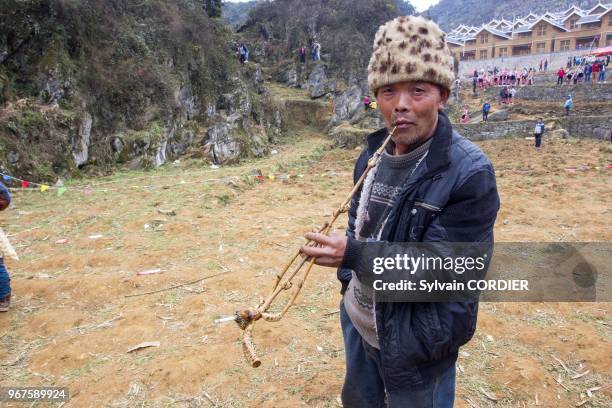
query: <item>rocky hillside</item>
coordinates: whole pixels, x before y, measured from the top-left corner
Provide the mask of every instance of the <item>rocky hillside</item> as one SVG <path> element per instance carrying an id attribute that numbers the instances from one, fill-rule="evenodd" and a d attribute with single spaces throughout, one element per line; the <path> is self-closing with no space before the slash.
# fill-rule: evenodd
<path id="1" fill-rule="evenodd" d="M 527 5 L 521 0 L 487 1 L 477 0 L 440 0 L 438 4 L 428 9 L 424 14 L 430 17 L 435 21 L 439 23 L 443 29 L 450 30 L 461 24 L 472 25 L 478 26 L 489 21 L 494 18 L 504 18 L 511 21 L 513 17 L 519 18 L 532 12 L 537 13 L 542 13 L 546 11 L 550 11 L 554 12 L 564 10 L 573 5 L 586 9 L 593 7 L 599 1 L 595 0 L 543 0 Z"/>
<path id="2" fill-rule="evenodd" d="M 370 56 L 374 35 L 379 26 L 388 20 L 400 14 L 409 14 L 415 10 L 403 0 L 276 0 L 272 2 L 261 2 L 252 9 L 246 22 L 238 32 L 253 45 L 253 58 L 270 66 L 289 62 L 296 62 L 298 57 L 298 49 L 302 46 L 309 48 L 313 41 L 318 41 L 321 45 L 321 57 L 327 68 L 334 76 L 348 80 L 352 76 L 363 76 Z"/>
<path id="3" fill-rule="evenodd" d="M 281 119 L 262 84 L 262 73 L 255 65 L 241 66 L 237 61 L 231 31 L 207 9 L 210 2 L 193 0 L 147 0 L 143 1 L 125 0 L 1 0 L 0 15 L 0 170 L 22 177 L 53 179 L 56 175 L 67 177 L 89 169 L 108 171 L 120 162 L 135 167 L 156 166 L 184 154 L 191 153 L 218 162 L 233 160 L 241 156 L 265 154 L 267 141 L 280 134 Z"/>

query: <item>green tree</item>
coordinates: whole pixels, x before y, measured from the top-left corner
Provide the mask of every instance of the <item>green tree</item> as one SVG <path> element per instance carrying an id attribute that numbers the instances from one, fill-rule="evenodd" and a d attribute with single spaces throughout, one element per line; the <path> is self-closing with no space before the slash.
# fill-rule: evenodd
<path id="1" fill-rule="evenodd" d="M 204 0 L 203 5 L 204 9 L 209 17 L 213 18 L 217 18 L 221 17 L 222 11 L 222 0 Z"/>
<path id="2" fill-rule="evenodd" d="M 415 14 L 416 11 L 414 7 L 408 1 L 404 0 L 396 0 L 396 4 L 397 10 L 400 15 L 411 15 Z"/>

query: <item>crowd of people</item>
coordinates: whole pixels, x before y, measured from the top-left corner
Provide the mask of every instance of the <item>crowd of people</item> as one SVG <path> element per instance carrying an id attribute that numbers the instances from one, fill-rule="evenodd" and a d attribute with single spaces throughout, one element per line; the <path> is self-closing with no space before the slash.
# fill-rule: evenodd
<path id="1" fill-rule="evenodd" d="M 472 81 L 473 93 L 476 93 L 477 89 L 482 89 L 497 86 L 529 86 L 534 85 L 536 69 L 531 67 L 529 68 L 525 67 L 521 70 L 517 69 L 510 70 L 506 68 L 500 69 L 496 67 L 484 69 L 484 68 L 474 70 L 472 77 Z"/>
<path id="2" fill-rule="evenodd" d="M 606 80 L 605 76 L 607 68 L 610 62 L 610 56 L 603 58 L 597 58 L 592 56 L 582 57 L 577 57 L 569 57 L 565 68 L 561 66 L 557 72 L 557 85 L 585 83 L 585 84 L 598 83 L 604 83 Z"/>

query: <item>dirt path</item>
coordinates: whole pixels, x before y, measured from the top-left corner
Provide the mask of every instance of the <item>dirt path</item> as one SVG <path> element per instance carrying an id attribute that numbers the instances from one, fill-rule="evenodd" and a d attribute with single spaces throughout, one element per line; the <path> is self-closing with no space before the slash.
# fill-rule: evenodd
<path id="1" fill-rule="evenodd" d="M 23 260 L 9 263 L 15 299 L 10 313 L 0 315 L 0 385 L 68 385 L 73 396 L 67 407 L 184 407 L 199 406 L 254 407 L 336 406 L 343 378 L 343 345 L 336 312 L 340 297 L 334 271 L 317 267 L 288 316 L 279 323 L 259 323 L 254 332 L 264 364 L 253 370 L 243 362 L 238 337 L 239 331 L 233 324 L 217 326 L 212 321 L 265 296 L 275 272 L 299 244 L 303 233 L 321 223 L 351 188 L 352 161 L 359 152 L 329 149 L 329 142 L 315 135 L 303 135 L 294 142 L 278 147 L 279 155 L 213 171 L 191 162 L 150 173 L 127 173 L 107 179 L 106 191 L 87 196 L 75 192 L 59 197 L 46 193 L 16 194 L 15 205 L 3 213 L 3 223 Z M 457 407 L 480 406 L 572 406 L 586 399 L 584 406 L 601 407 L 612 405 L 612 357 L 611 304 L 483 303 L 475 337 L 462 351 L 458 367 Z M 542 152 L 536 154 L 527 140 L 510 139 L 480 143 L 496 165 L 502 205 L 495 231 L 498 241 L 612 241 L 610 196 L 612 151 L 608 142 L 545 140 Z M 287 181 L 267 179 L 262 183 L 222 178 L 247 174 L 253 169 L 293 175 Z M 223 271 L 230 272 L 222 277 L 152 295 L 124 298 L 128 295 L 160 289 Z M 146 341 L 160 341 L 160 346 L 127 353 L 129 348 Z M 136 272 L 160 268 L 162 273 L 137 277 Z M 144 224 L 159 225 L 157 231 L 144 229 Z M 160 213 L 175 210 L 175 216 Z M 55 243 L 65 237 L 67 244 Z"/>

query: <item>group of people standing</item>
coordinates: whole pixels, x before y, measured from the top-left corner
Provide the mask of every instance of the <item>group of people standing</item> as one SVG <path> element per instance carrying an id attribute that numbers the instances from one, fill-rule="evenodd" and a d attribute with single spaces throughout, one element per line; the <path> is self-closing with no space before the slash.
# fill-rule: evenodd
<path id="1" fill-rule="evenodd" d="M 609 58 L 590 61 L 583 59 L 574 57 L 574 61 L 568 61 L 568 66 L 565 68 L 561 67 L 557 73 L 557 85 L 563 85 L 563 83 L 570 84 L 584 83 L 604 83 L 607 66 L 609 63 Z"/>
<path id="2" fill-rule="evenodd" d="M 491 70 L 486 72 L 484 69 L 476 70 L 475 69 L 472 77 L 473 93 L 476 93 L 477 88 L 486 88 L 496 86 L 517 86 L 534 85 L 535 81 L 534 75 L 536 71 L 535 68 L 524 68 L 520 70 L 515 69 L 511 70 L 504 68 L 501 70 L 495 67 Z"/>
<path id="3" fill-rule="evenodd" d="M 320 61 L 321 59 L 321 44 L 317 41 L 313 41 L 311 47 L 310 54 L 312 62 L 313 61 Z M 306 47 L 302 46 L 298 50 L 300 62 L 303 64 L 306 62 Z"/>

